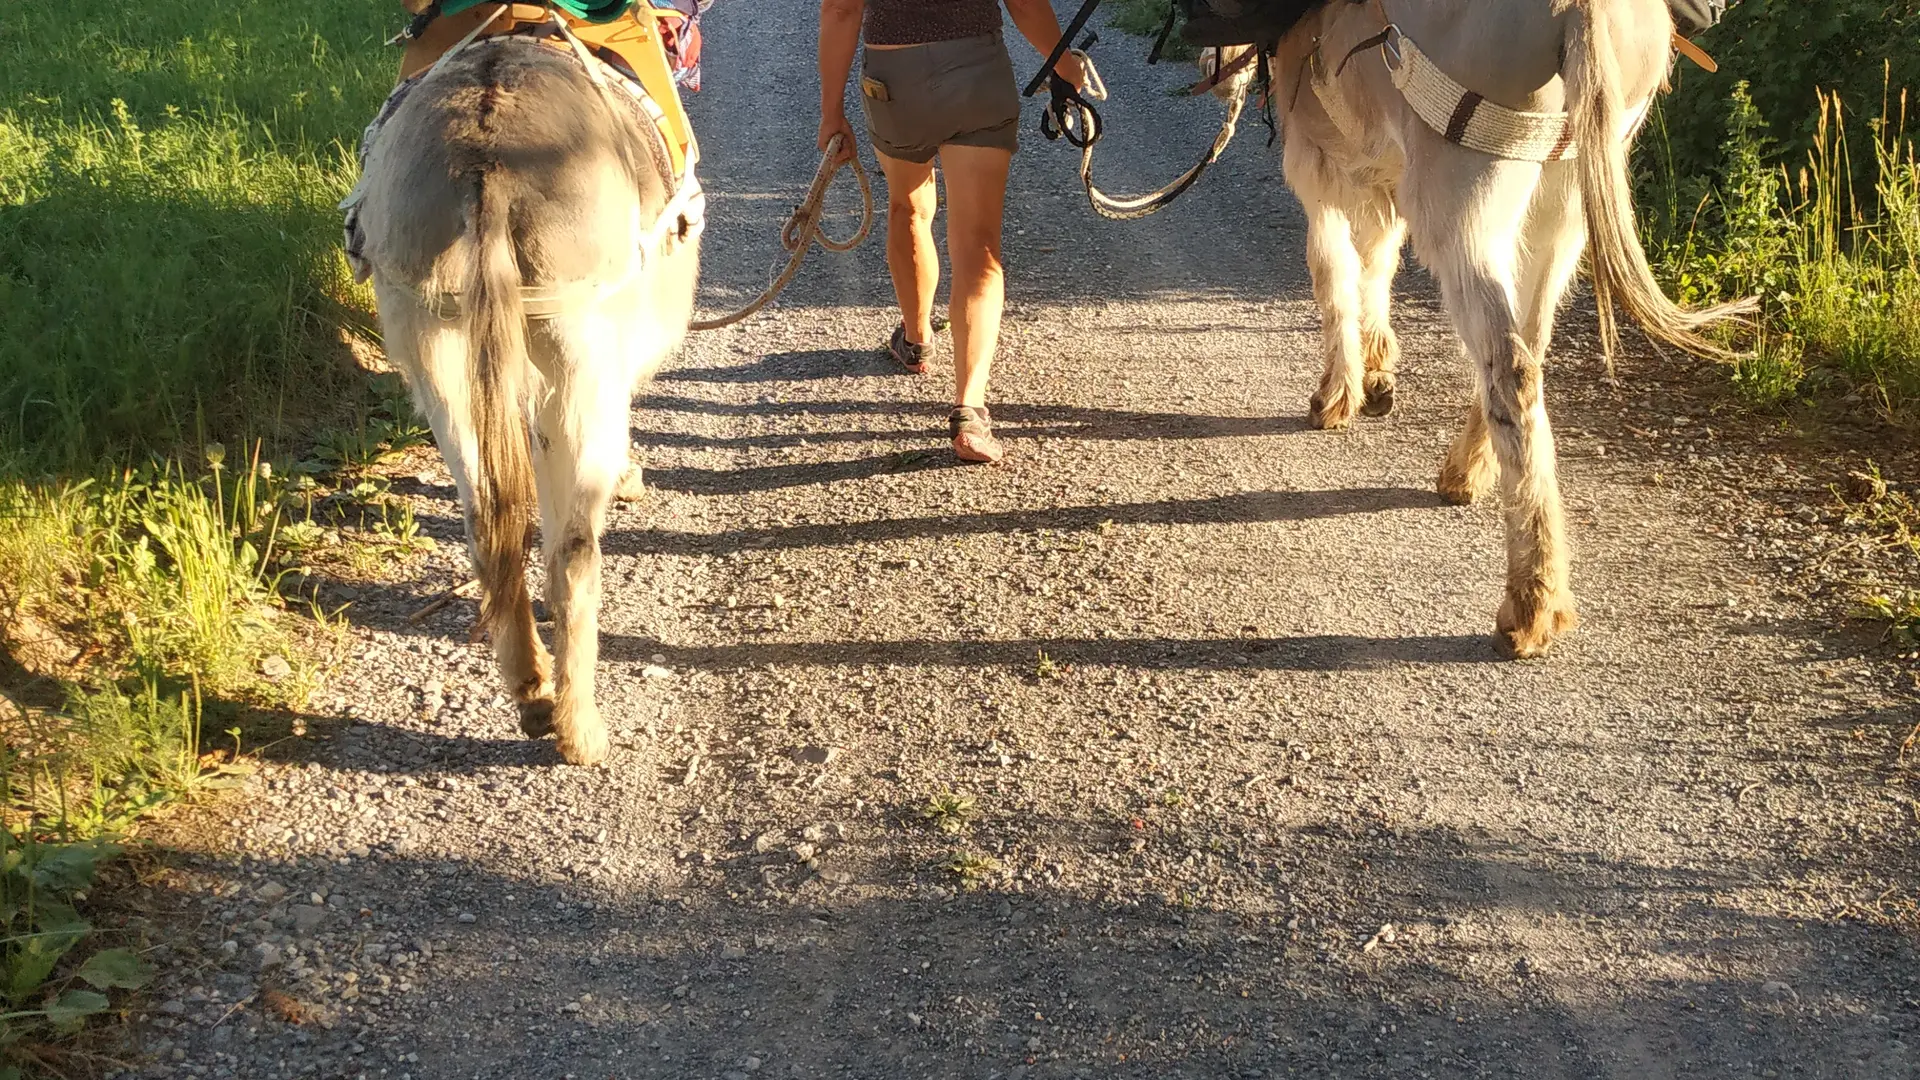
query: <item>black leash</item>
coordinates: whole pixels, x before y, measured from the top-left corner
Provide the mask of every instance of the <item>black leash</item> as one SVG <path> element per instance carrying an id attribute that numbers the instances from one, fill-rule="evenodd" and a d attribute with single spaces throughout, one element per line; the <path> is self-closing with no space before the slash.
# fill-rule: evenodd
<path id="1" fill-rule="evenodd" d="M 1023 90 L 1022 97 L 1033 97 L 1050 77 L 1056 78 L 1055 65 L 1069 49 L 1074 38 L 1090 19 L 1101 0 L 1085 0 L 1082 4 L 1039 70 Z"/>
<path id="2" fill-rule="evenodd" d="M 1147 58 L 1147 62 L 1150 66 L 1155 65 L 1162 59 L 1164 48 L 1174 28 L 1179 10 L 1174 0 L 1169 0 L 1167 14 Z"/>
<path id="3" fill-rule="evenodd" d="M 1057 80 L 1048 112 L 1042 117 L 1042 128 L 1049 138 L 1064 137 L 1081 151 L 1079 174 L 1092 208 L 1101 216 L 1115 220 L 1132 220 L 1148 216 L 1166 207 L 1192 186 L 1223 153 L 1234 136 L 1248 92 L 1244 85 L 1227 100 L 1227 110 L 1218 135 L 1199 161 L 1167 185 L 1139 196 L 1113 196 L 1101 190 L 1092 177 L 1093 144 L 1101 137 L 1101 122 L 1097 112 L 1063 80 Z M 1079 57 L 1087 76 L 1089 91 L 1095 99 L 1105 99 L 1105 88 L 1090 58 L 1082 52 Z"/>
<path id="4" fill-rule="evenodd" d="M 1050 141 L 1063 139 L 1081 151 L 1080 176 L 1094 211 L 1114 221 L 1142 218 L 1163 209 L 1192 186 L 1221 155 L 1233 136 L 1247 96 L 1244 88 L 1229 101 L 1227 113 L 1216 139 L 1197 163 L 1166 186 L 1142 196 L 1112 197 L 1099 189 L 1091 176 L 1093 148 L 1104 134 L 1104 123 L 1090 98 L 1057 72 L 1056 67 L 1101 1 L 1084 0 L 1043 65 L 1023 91 L 1023 96 L 1033 96 L 1045 84 L 1051 97 L 1040 121 L 1042 134 Z M 1090 32 L 1081 46 L 1080 58 L 1092 98 L 1105 100 L 1105 88 L 1084 49 L 1098 37 Z M 1150 61 L 1156 61 L 1174 25 L 1174 9 L 1170 2 L 1169 16 L 1150 54 Z M 1257 57 L 1264 70 L 1265 55 Z"/>

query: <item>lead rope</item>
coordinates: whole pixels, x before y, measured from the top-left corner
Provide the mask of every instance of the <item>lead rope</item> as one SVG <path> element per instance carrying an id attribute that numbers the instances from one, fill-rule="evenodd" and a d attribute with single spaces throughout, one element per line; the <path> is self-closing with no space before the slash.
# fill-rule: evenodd
<path id="1" fill-rule="evenodd" d="M 1242 82 L 1227 101 L 1227 110 L 1221 127 L 1208 151 L 1196 164 L 1164 186 L 1144 195 L 1117 197 L 1101 191 L 1092 178 L 1093 150 L 1102 133 L 1099 115 L 1077 94 L 1059 92 L 1067 84 L 1055 75 L 1055 95 L 1047 116 L 1053 118 L 1051 127 L 1043 122 L 1043 130 L 1050 138 L 1063 136 L 1081 150 L 1080 176 L 1091 206 L 1099 215 L 1114 220 L 1137 220 L 1162 210 L 1194 184 L 1225 150 L 1233 138 L 1247 98 L 1248 86 Z M 1106 100 L 1106 89 L 1090 57 L 1084 50 L 1073 50 L 1086 72 L 1087 95 L 1095 100 Z"/>
<path id="2" fill-rule="evenodd" d="M 854 153 L 839 157 L 847 136 L 836 134 L 825 149 L 805 198 L 792 212 L 781 231 L 781 244 L 790 254 L 785 267 L 768 287 L 747 305 L 723 316 L 694 321 L 689 325 L 692 331 L 713 330 L 737 323 L 753 315 L 775 299 L 792 280 L 814 243 L 829 251 L 847 252 L 861 244 L 870 233 L 874 215 L 874 206 L 869 177 Z M 825 195 L 840 169 L 851 167 L 859 186 L 862 200 L 861 222 L 856 232 L 844 241 L 827 236 L 821 226 Z"/>

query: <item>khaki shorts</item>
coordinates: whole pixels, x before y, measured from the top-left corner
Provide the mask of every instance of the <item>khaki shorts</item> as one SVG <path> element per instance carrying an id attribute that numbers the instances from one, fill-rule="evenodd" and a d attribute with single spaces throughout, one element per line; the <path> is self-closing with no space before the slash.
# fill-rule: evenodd
<path id="1" fill-rule="evenodd" d="M 892 158 L 921 163 L 931 161 L 942 145 L 963 145 L 1016 150 L 1020 106 L 1014 71 L 1000 32 L 994 34 L 898 48 L 862 50 L 862 97 L 870 139 L 878 151 Z"/>

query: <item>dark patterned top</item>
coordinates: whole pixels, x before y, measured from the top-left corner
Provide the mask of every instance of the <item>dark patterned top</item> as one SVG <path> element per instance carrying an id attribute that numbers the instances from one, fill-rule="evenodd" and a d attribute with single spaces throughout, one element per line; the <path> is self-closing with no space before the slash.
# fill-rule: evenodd
<path id="1" fill-rule="evenodd" d="M 866 0 L 863 38 L 870 45 L 910 45 L 952 40 L 996 33 L 1002 24 L 999 0 Z"/>

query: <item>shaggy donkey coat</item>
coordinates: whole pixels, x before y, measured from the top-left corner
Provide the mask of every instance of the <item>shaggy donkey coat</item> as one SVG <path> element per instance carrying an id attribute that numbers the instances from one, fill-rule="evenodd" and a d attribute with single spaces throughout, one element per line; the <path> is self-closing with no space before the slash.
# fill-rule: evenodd
<path id="1" fill-rule="evenodd" d="M 683 339 L 690 318 L 697 267 L 697 237 L 680 238 L 643 254 L 641 244 L 671 199 L 672 176 L 655 132 L 618 92 L 603 95 L 574 56 L 522 38 L 496 37 L 469 46 L 410 90 L 370 150 L 360 213 L 387 349 L 431 425 L 458 489 L 482 593 L 481 618 L 529 735 L 556 734 L 560 753 L 569 763 L 592 764 L 606 757 L 609 739 L 593 699 L 600 593 L 600 534 L 628 461 L 630 402 L 636 389 Z M 537 636 L 525 576 L 537 509 L 554 631 L 551 657 Z M 554 290 L 569 298 L 558 315 L 529 322 L 523 309 L 522 286 Z"/>
<path id="2" fill-rule="evenodd" d="M 1306 209 L 1310 268 L 1323 321 L 1324 376 L 1308 407 L 1313 426 L 1340 429 L 1360 414 L 1381 415 L 1392 409 L 1398 344 L 1388 321 L 1391 285 L 1406 238 L 1433 275 L 1473 368 L 1476 397 L 1439 473 L 1438 490 L 1448 500 L 1465 504 L 1501 485 L 1508 541 L 1507 582 L 1496 628 L 1515 656 L 1538 656 L 1579 621 L 1568 581 L 1569 554 L 1541 372 L 1555 317 L 1584 250 L 1588 252 L 1607 343 L 1613 342 L 1612 303 L 1618 303 L 1656 338 L 1703 355 L 1721 352 L 1698 333 L 1738 309 L 1685 312 L 1660 293 L 1637 241 L 1626 168 L 1627 149 L 1668 68 L 1673 23 L 1665 0 L 1334 0 L 1299 24 L 1278 46 L 1272 83 L 1284 121 L 1284 174 Z M 1362 44 L 1382 30 L 1388 18 L 1452 78 L 1492 102 L 1516 110 L 1571 113 L 1577 158 L 1546 163 L 1505 160 L 1449 142 L 1420 118 L 1395 86 L 1382 49 Z"/>

